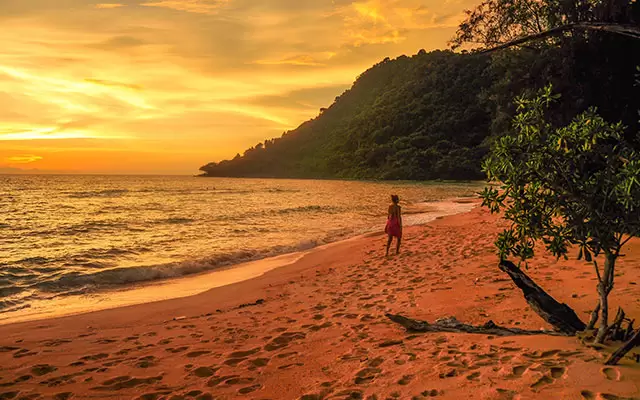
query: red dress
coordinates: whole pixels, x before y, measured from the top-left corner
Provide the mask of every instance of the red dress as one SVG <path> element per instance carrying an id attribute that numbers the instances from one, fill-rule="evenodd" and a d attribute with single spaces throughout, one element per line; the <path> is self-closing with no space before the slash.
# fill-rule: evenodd
<path id="1" fill-rule="evenodd" d="M 399 221 L 398 217 L 394 215 L 389 217 L 386 224 L 385 231 L 389 236 L 400 238 L 402 237 L 402 230 Z"/>

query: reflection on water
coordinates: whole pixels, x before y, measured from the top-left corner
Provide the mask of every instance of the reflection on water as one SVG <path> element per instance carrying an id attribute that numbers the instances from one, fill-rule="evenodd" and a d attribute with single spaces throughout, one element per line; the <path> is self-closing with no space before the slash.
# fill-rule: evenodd
<path id="1" fill-rule="evenodd" d="M 109 288 L 135 283 L 182 276 L 258 258 L 305 249 L 357 234 L 383 229 L 389 193 L 398 193 L 403 200 L 407 224 L 426 222 L 437 214 L 455 212 L 427 203 L 455 197 L 469 196 L 481 189 L 481 183 L 371 183 L 334 181 L 194 178 L 190 177 L 72 176 L 0 176 L 0 312 L 7 312 L 29 306 L 31 301 L 90 292 L 98 288 Z"/>

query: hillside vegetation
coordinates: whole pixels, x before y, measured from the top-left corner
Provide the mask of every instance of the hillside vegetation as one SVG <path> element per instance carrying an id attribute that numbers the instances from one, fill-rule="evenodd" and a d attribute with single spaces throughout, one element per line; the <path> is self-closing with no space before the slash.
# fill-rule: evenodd
<path id="1" fill-rule="evenodd" d="M 555 126 L 566 125 L 576 115 L 594 106 L 607 121 L 624 123 L 626 136 L 637 146 L 639 96 L 635 80 L 636 65 L 640 65 L 640 40 L 607 32 L 579 32 L 568 33 L 489 54 L 443 51 L 426 52 L 422 50 L 412 57 L 402 56 L 393 60 L 385 59 L 360 75 L 351 88 L 338 97 L 315 118 L 277 138 L 264 141 L 231 159 L 202 166 L 203 176 L 309 178 L 385 179 L 425 180 L 432 179 L 482 179 L 481 164 L 494 138 L 511 132 L 515 112 L 514 97 L 551 85 L 562 98 L 549 113 L 549 122 Z M 549 0 L 540 3 L 540 8 L 531 8 L 528 0 L 486 0 L 461 26 L 452 43 L 456 46 L 466 43 L 479 43 L 485 47 L 555 27 L 563 21 L 588 22 L 617 19 L 626 24 L 637 24 L 640 7 L 638 2 L 625 4 L 625 8 L 612 8 L 613 16 L 604 16 L 601 5 L 575 5 L 566 9 Z"/>

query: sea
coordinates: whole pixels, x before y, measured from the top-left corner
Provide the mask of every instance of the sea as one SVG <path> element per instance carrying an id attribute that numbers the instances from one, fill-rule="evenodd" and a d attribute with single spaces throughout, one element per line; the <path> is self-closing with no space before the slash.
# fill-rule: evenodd
<path id="1" fill-rule="evenodd" d="M 390 194 L 399 194 L 403 208 L 405 225 L 423 224 L 441 216 L 467 211 L 470 207 L 468 200 L 484 187 L 483 182 L 363 182 L 348 181 L 204 178 L 186 176 L 0 175 L 0 315 L 5 319 L 37 302 L 41 303 L 67 296 L 82 296 L 206 272 L 272 256 L 302 251 L 354 236 L 383 231 Z"/>

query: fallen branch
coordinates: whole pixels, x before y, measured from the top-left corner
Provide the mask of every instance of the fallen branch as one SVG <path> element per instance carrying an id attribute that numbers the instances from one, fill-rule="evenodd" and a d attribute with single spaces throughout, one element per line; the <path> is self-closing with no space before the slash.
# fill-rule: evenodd
<path id="1" fill-rule="evenodd" d="M 468 325 L 460 322 L 453 317 L 439 319 L 432 323 L 412 319 L 396 314 L 385 314 L 390 320 L 403 326 L 409 332 L 419 333 L 430 332 L 446 332 L 459 333 L 482 334 L 500 336 L 531 335 L 548 335 L 563 336 L 563 334 L 555 331 L 531 330 L 526 330 L 515 328 L 508 328 L 499 326 L 490 321 L 481 326 Z"/>
<path id="2" fill-rule="evenodd" d="M 640 345 L 640 329 L 638 329 L 628 342 L 627 341 L 624 345 L 614 352 L 611 356 L 605 363 L 605 365 L 616 365 L 628 352 L 636 346 Z"/>
<path id="3" fill-rule="evenodd" d="M 585 323 L 578 317 L 574 310 L 565 304 L 558 302 L 540 287 L 518 267 L 510 261 L 502 260 L 499 265 L 500 269 L 508 274 L 516 285 L 521 289 L 527 302 L 536 313 L 555 328 L 558 331 L 568 335 L 574 335 L 578 332 L 584 331 L 586 327 Z"/>

